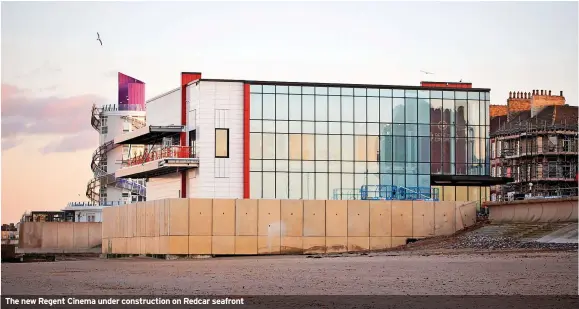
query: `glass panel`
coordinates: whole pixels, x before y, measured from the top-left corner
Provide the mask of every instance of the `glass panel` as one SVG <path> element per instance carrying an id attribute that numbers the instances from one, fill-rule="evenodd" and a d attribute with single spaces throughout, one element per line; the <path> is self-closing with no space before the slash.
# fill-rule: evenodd
<path id="1" fill-rule="evenodd" d="M 417 175 L 406 175 L 406 187 L 416 187 L 418 186 Z"/>
<path id="2" fill-rule="evenodd" d="M 302 172 L 315 172 L 315 161 L 302 161 Z"/>
<path id="3" fill-rule="evenodd" d="M 341 161 L 329 161 L 328 168 L 329 166 L 329 172 L 341 172 Z"/>
<path id="4" fill-rule="evenodd" d="M 370 97 L 368 98 L 367 99 L 367 121 L 370 122 L 379 122 L 379 112 L 380 114 L 379 107 L 379 98 Z"/>
<path id="5" fill-rule="evenodd" d="M 444 100 L 443 103 L 443 122 L 446 124 L 454 124 L 455 122 L 454 110 L 455 110 L 454 104 L 454 100 Z"/>
<path id="6" fill-rule="evenodd" d="M 419 90 L 418 93 L 418 98 L 427 99 L 431 98 L 430 97 L 430 91 L 426 90 Z"/>
<path id="7" fill-rule="evenodd" d="M 320 172 L 328 172 L 328 162 L 326 161 L 315 161 L 316 166 L 316 170 L 315 171 L 319 173 Z"/>
<path id="8" fill-rule="evenodd" d="M 352 174 L 342 174 L 342 189 L 354 189 L 354 175 Z"/>
<path id="9" fill-rule="evenodd" d="M 354 100 L 354 118 L 356 122 L 366 122 L 366 97 L 355 97 Z"/>
<path id="10" fill-rule="evenodd" d="M 315 156 L 315 160 L 327 160 L 328 158 L 328 136 L 326 135 L 319 135 L 319 134 L 315 136 L 315 151 L 316 155 Z"/>
<path id="11" fill-rule="evenodd" d="M 305 160 L 313 160 L 315 156 L 313 155 L 315 155 L 314 150 L 315 152 L 315 136 L 312 134 L 303 134 L 302 137 L 302 145 L 303 143 L 302 150 L 302 159 Z"/>
<path id="12" fill-rule="evenodd" d="M 287 172 L 289 167 L 289 161 L 287 160 L 282 160 L 279 159 L 275 160 L 275 162 L 276 167 L 275 170 L 279 172 Z"/>
<path id="13" fill-rule="evenodd" d="M 468 99 L 471 100 L 479 100 L 479 92 L 468 92 Z"/>
<path id="14" fill-rule="evenodd" d="M 292 94 L 301 94 L 301 86 L 289 86 L 289 93 Z"/>
<path id="15" fill-rule="evenodd" d="M 341 95 L 352 96 L 353 96 L 353 88 L 341 88 Z"/>
<path id="16" fill-rule="evenodd" d="M 277 121 L 275 122 L 276 128 L 276 132 L 279 133 L 288 133 L 288 121 Z"/>
<path id="17" fill-rule="evenodd" d="M 406 151 L 406 162 L 417 162 L 418 160 L 418 137 L 406 137 L 405 141 Z"/>
<path id="18" fill-rule="evenodd" d="M 490 105 L 490 101 L 485 101 L 484 105 L 485 117 L 485 121 L 484 123 L 487 127 L 486 131 L 488 137 L 488 133 L 490 122 L 489 117 L 490 114 L 489 109 Z M 482 106 L 481 107 L 482 109 Z"/>
<path id="19" fill-rule="evenodd" d="M 252 93 L 251 95 L 250 93 L 250 115 L 251 119 L 261 119 L 262 117 L 262 95 L 260 94 L 256 94 Z"/>
<path id="20" fill-rule="evenodd" d="M 276 137 L 276 158 L 279 159 L 288 159 L 288 147 L 289 143 L 288 138 L 288 134 L 277 134 Z"/>
<path id="21" fill-rule="evenodd" d="M 252 85 L 254 84 L 250 85 L 250 92 L 252 93 L 256 92 L 258 93 L 262 92 L 262 86 L 260 85 Z"/>
<path id="22" fill-rule="evenodd" d="M 480 191 L 480 187 L 476 186 L 469 186 L 468 189 L 468 201 L 479 201 L 481 200 Z"/>
<path id="23" fill-rule="evenodd" d="M 467 92 L 463 91 L 456 91 L 455 94 L 455 99 L 458 100 L 466 100 L 467 98 Z"/>
<path id="24" fill-rule="evenodd" d="M 443 98 L 446 99 L 454 99 L 454 91 L 443 91 Z"/>
<path id="25" fill-rule="evenodd" d="M 292 172 L 301 172 L 302 170 L 302 161 L 300 160 L 290 160 L 289 165 L 289 171 Z"/>
<path id="26" fill-rule="evenodd" d="M 433 98 L 436 99 L 442 99 L 442 91 L 432 91 L 431 89 L 430 94 L 430 98 L 433 99 Z"/>
<path id="27" fill-rule="evenodd" d="M 368 123 L 367 126 L 367 134 L 370 135 L 378 135 L 380 134 L 379 125 L 378 123 Z"/>
<path id="28" fill-rule="evenodd" d="M 315 92 L 318 95 L 327 95 L 328 93 L 328 88 L 326 87 L 316 87 Z"/>
<path id="29" fill-rule="evenodd" d="M 328 89 L 329 96 L 330 95 L 335 95 L 339 96 L 341 94 L 340 89 L 341 88 L 332 87 Z"/>
<path id="30" fill-rule="evenodd" d="M 392 89 L 380 89 L 380 96 L 383 97 L 392 97 Z"/>
<path id="31" fill-rule="evenodd" d="M 354 128 L 354 134 L 357 135 L 366 135 L 367 133 L 367 124 L 365 123 L 355 123 Z"/>
<path id="32" fill-rule="evenodd" d="M 363 185 L 367 184 L 367 179 L 366 174 L 358 173 L 354 176 L 355 185 L 354 189 L 359 190 Z M 358 190 L 357 192 L 359 192 Z"/>
<path id="33" fill-rule="evenodd" d="M 276 125 L 275 121 L 266 120 L 268 121 L 263 121 L 263 132 L 270 133 L 274 133 L 276 130 Z"/>
<path id="34" fill-rule="evenodd" d="M 341 178 L 339 173 L 330 173 L 328 176 L 328 195 L 330 199 L 335 199 L 336 197 L 334 193 L 336 193 L 333 191 L 337 191 L 340 190 L 341 186 Z"/>
<path id="35" fill-rule="evenodd" d="M 417 107 L 418 103 L 417 99 L 405 99 L 405 118 L 407 123 L 416 123 L 418 118 L 418 114 Z"/>
<path id="36" fill-rule="evenodd" d="M 405 175 L 403 174 L 394 174 L 393 177 L 393 185 L 398 186 L 406 187 L 405 180 Z"/>
<path id="37" fill-rule="evenodd" d="M 329 122 L 329 133 L 332 134 L 340 134 L 341 132 L 341 126 L 340 122 Z"/>
<path id="38" fill-rule="evenodd" d="M 468 124 L 474 126 L 478 126 L 480 123 L 480 114 L 481 110 L 480 108 L 479 101 L 475 101 L 469 100 L 468 103 Z"/>
<path id="39" fill-rule="evenodd" d="M 366 161 L 366 157 L 367 147 L 366 143 L 367 139 L 366 136 L 355 136 L 355 160 L 358 161 Z"/>
<path id="40" fill-rule="evenodd" d="M 341 169 L 342 173 L 353 173 L 354 171 L 354 162 L 350 161 L 342 161 L 342 164 Z"/>
<path id="41" fill-rule="evenodd" d="M 302 94 L 314 94 L 315 92 L 315 91 L 314 87 L 308 86 L 303 86 L 302 89 Z"/>
<path id="42" fill-rule="evenodd" d="M 311 120 L 311 121 L 315 120 L 315 105 L 314 96 L 312 95 L 303 95 L 302 98 L 302 119 L 305 120 Z"/>
<path id="43" fill-rule="evenodd" d="M 442 100 L 438 99 L 431 99 L 430 101 L 431 105 L 430 120 L 431 124 L 437 124 L 441 122 L 442 120 L 442 109 L 443 107 Z"/>
<path id="44" fill-rule="evenodd" d="M 468 155 L 467 146 L 467 140 L 463 138 L 456 138 L 456 147 L 455 151 L 456 159 L 456 174 L 461 175 L 466 175 L 467 173 L 467 153 Z"/>
<path id="45" fill-rule="evenodd" d="M 262 157 L 262 134 L 260 133 L 250 133 L 250 159 L 261 159 Z"/>
<path id="46" fill-rule="evenodd" d="M 318 121 L 324 121 L 328 120 L 328 97 L 326 96 L 316 96 L 315 99 L 315 120 Z"/>
<path id="47" fill-rule="evenodd" d="M 418 145 L 418 162 L 430 162 L 431 146 L 431 142 L 429 137 L 417 137 Z"/>
<path id="48" fill-rule="evenodd" d="M 402 98 L 404 97 L 404 90 L 398 89 L 393 89 L 393 97 Z"/>
<path id="49" fill-rule="evenodd" d="M 275 95 L 273 94 L 264 94 L 263 97 L 263 119 L 271 119 L 271 120 L 275 119 Z"/>
<path id="50" fill-rule="evenodd" d="M 379 95 L 379 89 L 367 89 L 367 96 L 370 97 L 378 97 Z"/>
<path id="51" fill-rule="evenodd" d="M 311 134 L 315 133 L 315 122 L 311 121 L 307 121 L 302 122 L 302 133 L 307 133 Z"/>
<path id="52" fill-rule="evenodd" d="M 366 164 L 366 162 L 354 162 L 354 172 L 357 173 L 366 173 L 367 169 Z"/>
<path id="53" fill-rule="evenodd" d="M 455 103 L 455 122 L 457 125 L 464 126 L 467 124 L 467 101 L 463 100 L 456 100 Z M 446 103 L 447 101 L 443 102 Z"/>
<path id="54" fill-rule="evenodd" d="M 355 88 L 354 91 L 354 95 L 357 96 L 366 96 L 366 89 L 364 88 Z"/>
<path id="55" fill-rule="evenodd" d="M 392 161 L 393 155 L 393 138 L 390 134 L 389 136 L 380 136 L 380 161 Z"/>
<path id="56" fill-rule="evenodd" d="M 316 173 L 315 178 L 316 182 L 315 189 L 316 191 L 315 198 L 319 200 L 327 200 L 328 198 L 328 174 L 324 173 Z"/>
<path id="57" fill-rule="evenodd" d="M 300 199 L 302 198 L 301 189 L 302 184 L 301 173 L 290 173 L 289 176 L 289 198 L 292 199 Z"/>
<path id="58" fill-rule="evenodd" d="M 342 135 L 341 150 L 340 148 L 342 155 L 342 160 L 351 161 L 353 161 L 354 157 L 354 142 L 353 135 Z"/>
<path id="59" fill-rule="evenodd" d="M 271 85 L 263 85 L 262 92 L 265 93 L 271 94 L 275 93 L 275 86 Z"/>
<path id="60" fill-rule="evenodd" d="M 343 124 L 342 122 L 342 126 L 341 133 L 344 134 L 354 134 L 354 125 L 355 124 L 351 123 L 344 122 Z"/>
<path id="61" fill-rule="evenodd" d="M 340 154 L 341 152 L 341 136 L 339 135 L 330 135 L 329 137 L 329 141 L 328 145 L 329 149 L 329 160 L 340 160 L 341 158 Z"/>
<path id="62" fill-rule="evenodd" d="M 250 132 L 262 132 L 262 124 L 261 120 L 250 120 Z"/>
<path id="63" fill-rule="evenodd" d="M 403 123 L 405 122 L 404 109 L 404 99 L 402 98 L 394 98 L 393 101 L 393 122 L 396 123 Z"/>
<path id="64" fill-rule="evenodd" d="M 367 141 L 366 143 L 367 149 L 366 151 L 367 161 L 378 161 L 378 157 L 379 155 L 378 151 L 379 147 L 379 137 L 377 136 L 367 136 Z"/>
<path id="65" fill-rule="evenodd" d="M 427 124 L 423 125 L 418 125 L 418 136 L 430 136 L 430 125 L 426 125 Z"/>
<path id="66" fill-rule="evenodd" d="M 367 164 L 367 168 L 369 173 L 379 173 L 379 163 L 377 162 L 368 162 Z"/>
<path id="67" fill-rule="evenodd" d="M 418 186 L 421 187 L 431 187 L 430 182 L 430 175 L 418 175 Z"/>
<path id="68" fill-rule="evenodd" d="M 380 185 L 393 185 L 392 174 L 381 174 L 379 175 L 380 179 Z"/>
<path id="69" fill-rule="evenodd" d="M 299 121 L 289 121 L 289 133 L 301 133 L 302 131 L 302 127 L 301 129 L 302 123 Z"/>
<path id="70" fill-rule="evenodd" d="M 276 160 L 263 160 L 262 163 L 262 169 L 265 171 L 275 171 L 276 166 L 275 165 Z"/>
<path id="71" fill-rule="evenodd" d="M 327 134 L 328 132 L 328 123 L 326 122 L 317 122 L 315 123 L 316 129 L 315 133 L 320 134 Z"/>
<path id="72" fill-rule="evenodd" d="M 288 197 L 288 189 L 289 191 L 288 184 L 289 186 L 288 179 L 288 173 L 276 173 L 276 198 L 279 199 L 287 199 Z"/>
<path id="73" fill-rule="evenodd" d="M 287 120 L 289 115 L 287 114 L 289 113 L 288 108 L 288 96 L 286 95 L 282 95 L 278 94 L 277 96 L 276 94 L 276 119 L 281 120 Z"/>
<path id="74" fill-rule="evenodd" d="M 403 124 L 394 124 L 393 127 L 393 135 L 397 135 L 402 136 L 406 135 L 405 125 Z"/>
<path id="75" fill-rule="evenodd" d="M 289 134 L 289 158 L 292 160 L 301 160 L 301 152 L 302 154 L 301 148 L 301 134 Z"/>
<path id="76" fill-rule="evenodd" d="M 263 175 L 263 190 L 262 194 L 264 199 L 275 199 L 275 173 L 271 172 L 264 172 Z"/>
<path id="77" fill-rule="evenodd" d="M 331 121 L 340 121 L 341 105 L 339 96 L 330 96 L 328 99 L 328 110 L 330 111 L 328 115 L 328 119 Z"/>
<path id="78" fill-rule="evenodd" d="M 419 99 L 417 103 L 418 105 L 418 123 L 422 123 L 427 124 L 425 123 L 430 123 L 430 104 L 429 99 Z"/>
<path id="79" fill-rule="evenodd" d="M 346 97 L 342 96 L 341 101 L 341 117 L 342 121 L 347 121 L 352 122 L 354 116 L 353 97 Z"/>
<path id="80" fill-rule="evenodd" d="M 443 187 L 444 195 L 444 201 L 455 201 L 455 187 L 453 186 L 445 186 Z"/>
<path id="81" fill-rule="evenodd" d="M 304 200 L 313 200 L 316 196 L 316 178 L 314 173 L 303 173 L 302 176 L 303 176 L 302 181 L 302 191 L 303 189 L 302 195 Z"/>
<path id="82" fill-rule="evenodd" d="M 301 120 L 301 96 L 297 95 L 290 95 L 289 98 L 289 119 L 292 120 Z"/>
<path id="83" fill-rule="evenodd" d="M 262 198 L 261 191 L 262 193 L 262 173 L 258 172 L 251 172 L 250 175 L 250 198 L 253 199 L 258 199 Z"/>
<path id="84" fill-rule="evenodd" d="M 418 173 L 423 174 L 430 174 L 430 167 L 431 167 L 430 163 L 418 163 Z"/>
<path id="85" fill-rule="evenodd" d="M 385 123 L 391 123 L 392 121 L 392 98 L 380 98 L 380 122 Z"/>
<path id="86" fill-rule="evenodd" d="M 262 161 L 260 160 L 250 160 L 250 171 L 261 171 L 262 169 Z"/>
<path id="87" fill-rule="evenodd" d="M 458 201 L 468 201 L 468 187 L 464 186 L 457 186 L 456 189 L 456 193 L 455 200 Z"/>
<path id="88" fill-rule="evenodd" d="M 287 94 L 289 91 L 288 86 L 283 86 L 277 85 L 276 88 L 276 93 Z"/>
<path id="89" fill-rule="evenodd" d="M 418 96 L 417 90 L 405 90 L 405 97 L 410 98 L 417 98 Z"/>
<path id="90" fill-rule="evenodd" d="M 394 161 L 404 162 L 405 160 L 405 137 L 403 136 L 394 136 L 394 143 L 393 147 L 394 151 Z"/>

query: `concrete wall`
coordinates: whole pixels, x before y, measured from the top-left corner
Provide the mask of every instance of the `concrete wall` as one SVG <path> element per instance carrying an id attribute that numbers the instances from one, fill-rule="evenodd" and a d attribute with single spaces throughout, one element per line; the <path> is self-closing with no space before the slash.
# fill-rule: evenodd
<path id="1" fill-rule="evenodd" d="M 474 224 L 476 219 L 476 202 L 379 201 L 299 200 L 166 199 L 105 208 L 103 212 L 103 253 L 116 254 L 180 254 L 203 255 L 307 254 L 354 251 L 379 250 L 406 244 L 407 239 L 447 235 Z"/>
<path id="2" fill-rule="evenodd" d="M 489 218 L 493 223 L 514 222 L 573 222 L 578 220 L 578 197 L 571 198 L 527 200 L 503 202 L 490 202 L 485 204 L 489 210 Z"/>
<path id="3" fill-rule="evenodd" d="M 99 246 L 102 242 L 102 223 L 98 222 L 24 222 L 20 224 L 19 233 L 19 242 L 18 251 L 28 253 L 71 253 L 92 252 L 96 250 L 93 248 Z"/>

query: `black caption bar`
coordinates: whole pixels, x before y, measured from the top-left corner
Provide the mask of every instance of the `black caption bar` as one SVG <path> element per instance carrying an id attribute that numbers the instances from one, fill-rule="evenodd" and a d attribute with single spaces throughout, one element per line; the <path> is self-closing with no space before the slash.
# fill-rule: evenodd
<path id="1" fill-rule="evenodd" d="M 138 296 L 130 295 L 126 296 L 52 295 L 3 295 L 1 308 L 7 308 L 154 308 L 166 306 L 172 308 L 206 308 L 218 306 L 220 308 L 273 308 L 277 309 L 288 308 L 346 308 L 350 309 L 361 308 L 447 308 L 451 309 L 459 308 L 464 309 L 469 308 L 500 309 L 505 308 L 540 309 L 551 308 L 556 309 L 579 308 L 579 297 L 574 295 L 548 296 L 407 296 L 345 296 L 339 295 L 331 296 L 325 295 L 317 296 L 313 295 L 303 296 L 216 296 Z"/>

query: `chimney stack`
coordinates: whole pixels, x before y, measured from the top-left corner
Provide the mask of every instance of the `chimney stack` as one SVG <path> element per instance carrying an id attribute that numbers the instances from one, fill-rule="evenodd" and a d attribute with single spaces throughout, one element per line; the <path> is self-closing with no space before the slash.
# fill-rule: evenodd
<path id="1" fill-rule="evenodd" d="M 560 91 L 560 96 L 563 96 L 563 91 Z"/>
<path id="2" fill-rule="evenodd" d="M 548 93 L 549 96 L 551 96 L 551 90 L 549 90 Z"/>
<path id="3" fill-rule="evenodd" d="M 535 95 L 535 90 L 533 90 L 532 93 L 532 95 Z"/>

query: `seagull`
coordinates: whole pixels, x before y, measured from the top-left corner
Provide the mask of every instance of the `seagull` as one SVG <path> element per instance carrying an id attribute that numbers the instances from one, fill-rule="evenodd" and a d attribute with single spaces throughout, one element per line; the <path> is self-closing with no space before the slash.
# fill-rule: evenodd
<path id="1" fill-rule="evenodd" d="M 420 72 L 424 73 L 425 74 L 435 74 L 433 73 L 421 70 Z"/>
<path id="2" fill-rule="evenodd" d="M 103 46 L 101 39 L 100 40 L 100 35 L 97 31 L 97 41 L 99 41 L 102 47 L 102 44 Z"/>

